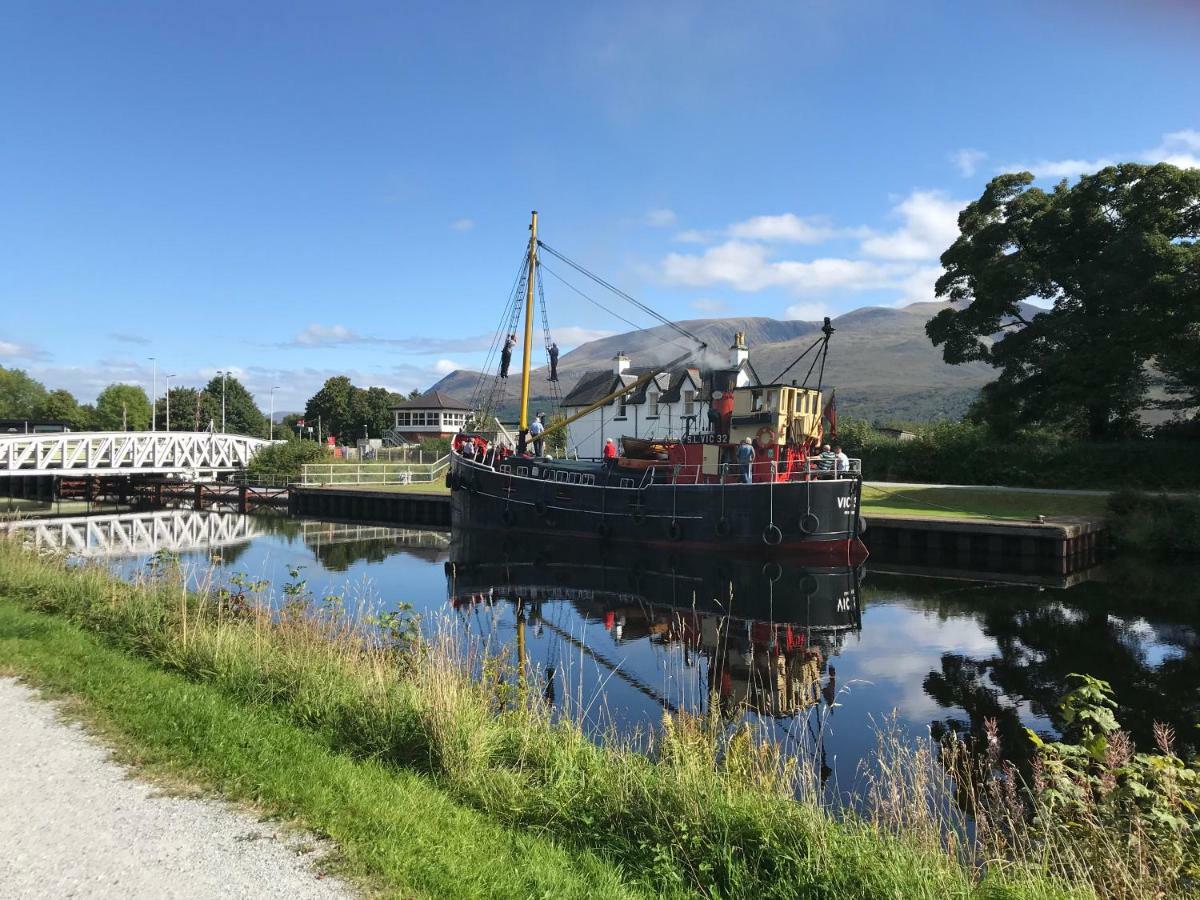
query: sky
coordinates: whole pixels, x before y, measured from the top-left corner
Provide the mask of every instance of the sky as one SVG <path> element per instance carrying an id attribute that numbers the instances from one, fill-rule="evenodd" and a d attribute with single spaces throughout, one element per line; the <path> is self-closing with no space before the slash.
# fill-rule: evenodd
<path id="1" fill-rule="evenodd" d="M 674 320 L 734 314 L 809 319 L 867 306 L 932 300 L 940 253 L 955 239 L 957 211 L 1001 171 L 1031 170 L 1045 187 L 1119 160 L 1200 165 L 1200 5 L 1190 0 L 1047 0 L 993 4 L 822 0 L 769 3 L 637 2 L 524 3 L 74 2 L 7 0 L 0 4 L 0 361 L 89 401 L 110 382 L 199 384 L 224 368 L 241 376 L 265 408 L 273 385 L 277 410 L 296 409 L 331 375 L 407 392 L 459 367 L 480 366 L 500 324 L 536 207 L 542 240 Z M 563 349 L 629 326 L 551 278 L 544 279 L 551 333 Z M 639 326 L 653 321 L 576 277 L 573 284 Z"/>

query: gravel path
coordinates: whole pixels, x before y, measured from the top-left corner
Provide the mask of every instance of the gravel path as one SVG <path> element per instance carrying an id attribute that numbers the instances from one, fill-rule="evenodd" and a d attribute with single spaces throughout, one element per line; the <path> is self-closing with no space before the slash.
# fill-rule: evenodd
<path id="1" fill-rule="evenodd" d="M 347 898 L 353 894 L 341 881 L 317 878 L 318 859 L 312 842 L 216 801 L 157 796 L 154 787 L 130 778 L 129 772 L 78 727 L 60 720 L 53 705 L 39 700 L 36 693 L 13 679 L 0 677 L 0 897 L 7 898 Z"/>

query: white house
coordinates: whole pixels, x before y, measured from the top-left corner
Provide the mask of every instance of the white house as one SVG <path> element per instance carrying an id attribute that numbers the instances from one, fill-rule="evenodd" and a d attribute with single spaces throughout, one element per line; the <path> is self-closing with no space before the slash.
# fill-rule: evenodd
<path id="1" fill-rule="evenodd" d="M 416 442 L 424 438 L 449 436 L 459 432 L 465 425 L 471 409 L 467 404 L 440 392 L 431 390 L 412 400 L 405 401 L 391 408 L 394 414 L 394 433 L 405 440 Z"/>
<path id="2" fill-rule="evenodd" d="M 655 376 L 643 387 L 597 408 L 568 426 L 568 449 L 582 457 L 599 457 L 608 437 L 618 442 L 624 436 L 655 439 L 676 438 L 708 429 L 707 412 L 712 391 L 761 383 L 749 362 L 744 333 L 738 332 L 730 349 L 729 365 L 725 368 L 706 370 L 691 366 L 668 371 L 657 367 L 633 367 L 624 352 L 617 353 L 612 370 L 587 371 L 561 403 L 568 417 L 650 372 Z"/>

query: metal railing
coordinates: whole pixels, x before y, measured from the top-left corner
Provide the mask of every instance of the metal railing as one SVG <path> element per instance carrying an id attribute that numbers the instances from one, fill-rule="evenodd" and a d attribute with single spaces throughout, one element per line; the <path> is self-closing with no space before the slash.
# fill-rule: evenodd
<path id="1" fill-rule="evenodd" d="M 420 464 L 414 463 L 309 464 L 303 466 L 299 486 L 360 485 L 390 485 L 431 484 L 443 476 L 449 463 L 448 454 L 432 462 Z"/>

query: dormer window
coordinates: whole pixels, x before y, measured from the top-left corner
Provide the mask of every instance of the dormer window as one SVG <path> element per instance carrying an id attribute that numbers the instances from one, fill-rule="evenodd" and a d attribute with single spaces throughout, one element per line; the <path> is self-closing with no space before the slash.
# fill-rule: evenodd
<path id="1" fill-rule="evenodd" d="M 617 412 L 615 418 L 624 419 L 627 417 L 627 401 L 625 397 L 617 399 Z"/>
<path id="2" fill-rule="evenodd" d="M 659 416 L 659 402 L 660 394 L 656 391 L 650 391 L 647 395 L 647 404 L 648 408 L 647 413 L 647 417 L 655 417 Z"/>

